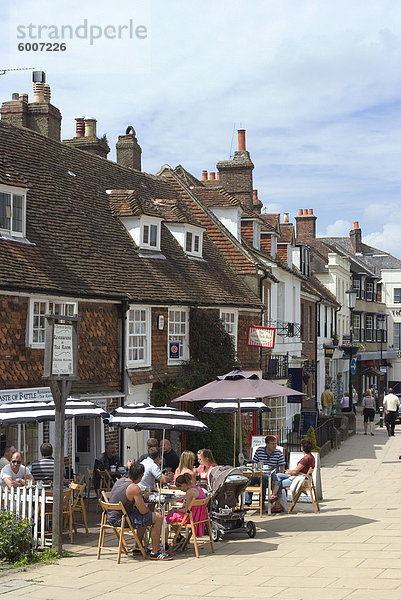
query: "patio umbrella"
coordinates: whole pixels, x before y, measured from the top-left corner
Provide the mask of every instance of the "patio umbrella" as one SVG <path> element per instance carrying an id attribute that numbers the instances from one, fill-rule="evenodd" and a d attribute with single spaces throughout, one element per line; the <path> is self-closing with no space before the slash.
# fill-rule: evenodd
<path id="1" fill-rule="evenodd" d="M 165 430 L 187 431 L 191 431 L 203 433 L 211 431 L 207 426 L 190 413 L 166 405 L 161 407 L 156 407 L 150 404 L 138 403 L 132 403 L 120 407 L 114 410 L 110 416 L 109 425 L 135 429 L 138 430 L 163 430 L 163 440 L 165 439 Z M 163 471 L 164 448 L 164 443 L 162 446 L 161 469 Z"/>
<path id="2" fill-rule="evenodd" d="M 223 413 L 234 413 L 235 417 L 234 430 L 234 467 L 235 465 L 235 454 L 236 450 L 235 447 L 236 429 L 238 409 L 238 401 L 235 399 L 218 399 L 213 401 L 208 402 L 204 407 L 200 409 L 201 412 L 218 414 Z M 242 398 L 240 401 L 240 414 L 245 413 L 256 412 L 260 413 L 265 412 L 271 412 L 271 409 L 260 400 L 255 398 Z"/>
<path id="3" fill-rule="evenodd" d="M 192 402 L 206 400 L 214 400 L 231 398 L 235 398 L 237 402 L 238 423 L 239 437 L 239 459 L 241 465 L 244 459 L 242 451 L 241 418 L 241 399 L 251 398 L 268 398 L 286 396 L 304 395 L 303 393 L 265 379 L 261 379 L 256 375 L 239 369 L 235 369 L 229 373 L 217 377 L 217 379 L 209 383 L 172 400 L 172 402 L 188 401 Z"/>
<path id="4" fill-rule="evenodd" d="M 19 424 L 23 424 L 24 450 L 24 455 L 26 450 L 25 437 L 25 425 L 31 423 L 53 421 L 55 420 L 55 408 L 54 401 L 43 402 L 21 400 L 16 402 L 0 404 L 0 425 L 5 426 Z M 65 416 L 67 420 L 76 417 L 94 418 L 99 417 L 105 418 L 109 416 L 108 413 L 91 401 L 85 400 L 81 400 L 70 397 L 66 402 Z M 70 453 L 69 455 L 69 473 L 70 471 Z"/>

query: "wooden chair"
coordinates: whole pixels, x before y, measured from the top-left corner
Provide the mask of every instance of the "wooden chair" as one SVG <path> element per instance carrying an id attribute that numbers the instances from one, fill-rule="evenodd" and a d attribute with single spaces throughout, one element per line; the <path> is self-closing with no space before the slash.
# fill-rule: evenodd
<path id="1" fill-rule="evenodd" d="M 256 505 L 254 502 L 254 495 L 252 498 L 252 505 L 248 506 L 244 504 L 243 508 L 246 510 L 259 510 L 261 518 L 263 514 L 264 497 L 263 499 L 262 473 L 263 471 L 256 471 L 251 475 L 259 478 L 259 483 L 254 485 L 250 485 L 246 487 L 245 492 L 254 493 L 252 494 L 258 493 L 258 501 Z"/>
<path id="2" fill-rule="evenodd" d="M 85 505 L 83 498 L 83 494 L 86 484 L 80 484 L 73 482 L 71 482 L 69 487 L 72 491 L 72 511 L 73 517 L 76 512 L 81 513 L 87 537 L 89 534 L 87 522 L 87 517 Z"/>
<path id="3" fill-rule="evenodd" d="M 93 484 L 93 477 L 94 473 L 93 469 L 91 469 L 87 468 L 88 477 L 87 494 L 87 510 L 89 510 L 90 495 L 92 490 L 94 490 L 97 497 L 97 493 Z"/>
<path id="4" fill-rule="evenodd" d="M 216 552 L 215 551 L 212 536 L 211 526 L 209 516 L 207 509 L 207 505 L 210 499 L 210 495 L 206 498 L 197 500 L 197 499 L 192 500 L 185 514 L 186 514 L 182 522 L 169 523 L 178 527 L 172 541 L 170 549 L 173 551 L 179 535 L 184 527 L 186 531 L 186 536 L 181 550 L 185 550 L 188 545 L 191 538 L 193 538 L 195 554 L 198 559 L 199 557 L 199 545 L 195 530 L 196 526 L 200 524 L 204 524 L 208 534 L 212 553 Z M 205 505 L 206 511 L 206 516 L 202 519 L 198 520 L 194 520 L 192 510 L 193 507 L 201 507 Z M 201 544 L 203 545 L 207 544 L 207 540 Z"/>
<path id="5" fill-rule="evenodd" d="M 111 491 L 107 491 L 102 490 L 101 494 L 103 502 L 109 502 L 111 493 Z"/>
<path id="6" fill-rule="evenodd" d="M 104 550 L 108 550 L 112 552 L 117 552 L 117 563 L 120 564 L 121 555 L 122 549 L 127 556 L 129 550 L 126 542 L 124 536 L 125 533 L 131 533 L 135 540 L 137 548 L 141 551 L 143 557 L 147 558 L 146 553 L 138 537 L 137 533 L 130 520 L 122 502 L 116 503 L 111 503 L 100 500 L 99 501 L 102 511 L 101 523 L 100 528 L 97 555 L 97 559 L 100 559 L 101 551 Z M 107 518 L 107 512 L 112 510 L 120 511 L 122 514 L 121 522 L 120 526 L 114 526 L 108 523 Z M 111 531 L 114 533 L 118 541 L 118 547 L 107 547 L 104 545 L 105 533 Z"/>
<path id="7" fill-rule="evenodd" d="M 100 500 L 102 496 L 102 491 L 110 492 L 112 488 L 114 483 L 111 475 L 108 470 L 96 470 L 99 478 L 99 486 L 96 491 L 97 495 L 97 499 Z M 96 508 L 96 512 L 97 512 L 99 505 L 97 502 Z"/>
<path id="8" fill-rule="evenodd" d="M 63 506 L 62 513 L 63 529 L 68 527 L 70 538 L 70 543 L 73 543 L 73 530 L 76 534 L 77 531 L 74 519 L 72 507 L 73 503 L 73 489 L 68 489 L 63 491 Z M 51 533 L 52 528 L 53 506 L 53 491 L 51 490 L 45 492 L 45 533 Z"/>
<path id="9" fill-rule="evenodd" d="M 307 473 L 303 482 L 301 482 L 297 490 L 294 495 L 293 499 L 290 506 L 288 510 L 288 514 L 292 512 L 293 509 L 297 503 L 302 493 L 306 493 L 309 492 L 311 497 L 312 502 L 315 514 L 320 510 L 315 487 L 312 476 L 314 468 L 310 467 Z"/>

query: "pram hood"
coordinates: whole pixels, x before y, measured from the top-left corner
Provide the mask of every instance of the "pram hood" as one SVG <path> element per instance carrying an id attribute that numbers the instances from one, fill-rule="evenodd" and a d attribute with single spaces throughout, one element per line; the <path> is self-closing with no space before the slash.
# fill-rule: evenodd
<path id="1" fill-rule="evenodd" d="M 230 466 L 217 466 L 210 472 L 209 479 L 209 484 L 212 496 L 211 502 L 211 506 L 214 511 L 224 507 L 235 508 L 239 502 L 239 497 L 246 488 L 249 479 L 244 475 L 240 469 Z"/>

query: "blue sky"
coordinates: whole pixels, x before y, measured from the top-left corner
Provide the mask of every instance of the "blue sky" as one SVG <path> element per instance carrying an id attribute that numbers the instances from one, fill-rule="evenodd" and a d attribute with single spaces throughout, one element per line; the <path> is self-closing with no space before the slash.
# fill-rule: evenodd
<path id="1" fill-rule="evenodd" d="M 132 123 L 143 151 L 143 170 L 155 173 L 165 162 L 173 166 L 180 163 L 199 177 L 202 169 L 215 170 L 216 161 L 227 158 L 235 148 L 233 133 L 239 126 L 247 129 L 247 145 L 255 165 L 254 184 L 268 212 L 289 212 L 291 221 L 300 208 L 314 208 L 319 235 L 347 235 L 354 221 L 359 221 L 364 241 L 401 257 L 401 215 L 399 210 L 401 191 L 401 3 L 397 0 L 319 0 L 255 0 L 251 1 L 134 0 L 129 3 L 100 1 L 66 2 L 19 0 L 0 4 L 0 68 L 32 67 L 45 71 L 52 90 L 52 102 L 63 112 L 63 139 L 74 136 L 75 116 L 92 116 L 98 120 L 98 134 L 107 134 L 113 157 L 115 141 Z M 17 27 L 31 24 L 76 27 L 86 22 L 95 29 L 128 25 L 147 27 L 146 37 L 130 39 L 122 33 L 121 39 L 76 39 L 64 39 L 67 49 L 63 52 L 18 51 L 18 43 L 61 40 L 17 38 Z M 0 77 L 1 100 L 10 99 L 12 92 L 31 92 L 31 71 L 14 71 Z"/>

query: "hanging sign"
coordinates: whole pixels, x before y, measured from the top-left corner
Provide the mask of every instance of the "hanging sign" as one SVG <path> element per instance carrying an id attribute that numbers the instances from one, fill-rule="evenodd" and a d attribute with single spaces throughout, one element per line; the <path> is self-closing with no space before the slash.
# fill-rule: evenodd
<path id="1" fill-rule="evenodd" d="M 180 343 L 178 342 L 170 342 L 169 345 L 169 358 L 172 359 L 177 359 L 181 356 L 179 356 L 180 352 Z"/>
<path id="2" fill-rule="evenodd" d="M 73 375 L 73 329 L 72 325 L 64 324 L 58 324 L 54 324 L 53 341 L 52 370 L 52 375 Z"/>
<path id="3" fill-rule="evenodd" d="M 274 349 L 276 328 L 271 327 L 259 326 L 249 326 L 247 336 L 247 345 Z"/>

